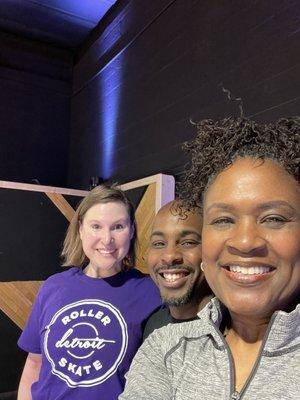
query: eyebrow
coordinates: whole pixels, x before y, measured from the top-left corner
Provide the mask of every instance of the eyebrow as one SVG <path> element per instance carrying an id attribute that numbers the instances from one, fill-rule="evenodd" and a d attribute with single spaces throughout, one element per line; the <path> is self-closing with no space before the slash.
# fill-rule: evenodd
<path id="1" fill-rule="evenodd" d="M 112 222 L 112 224 L 121 223 L 121 222 L 126 223 L 129 219 L 130 218 L 126 219 L 121 218 L 117 220 Z M 87 221 L 91 223 L 93 222 L 100 223 L 103 221 L 100 219 L 92 219 L 90 220 Z"/>
<path id="2" fill-rule="evenodd" d="M 221 202 L 217 203 L 214 203 L 207 208 L 206 212 L 208 212 L 212 209 L 214 208 L 221 209 L 227 211 L 233 211 L 234 207 L 233 206 L 226 203 L 222 203 Z"/>
<path id="3" fill-rule="evenodd" d="M 201 235 L 197 232 L 193 230 L 183 230 L 181 231 L 180 232 L 180 236 L 183 237 L 190 235 L 195 235 L 200 239 L 201 239 Z M 164 237 L 165 235 L 166 234 L 162 231 L 153 231 L 150 237 L 156 236 L 160 236 Z"/>
<path id="4" fill-rule="evenodd" d="M 278 207 L 284 207 L 288 208 L 293 211 L 296 212 L 295 208 L 292 205 L 285 201 L 279 200 L 275 200 L 277 201 L 271 201 L 261 204 L 258 208 L 262 210 Z"/>
<path id="5" fill-rule="evenodd" d="M 290 209 L 291 211 L 296 212 L 295 208 L 288 203 L 288 202 L 281 200 L 277 200 L 273 201 L 269 201 L 258 205 L 257 209 L 262 211 L 278 207 L 285 207 Z M 206 212 L 208 212 L 212 209 L 214 208 L 221 209 L 225 211 L 232 211 L 236 208 L 234 206 L 229 204 L 220 202 L 221 203 L 214 203 L 210 206 L 207 208 Z"/>

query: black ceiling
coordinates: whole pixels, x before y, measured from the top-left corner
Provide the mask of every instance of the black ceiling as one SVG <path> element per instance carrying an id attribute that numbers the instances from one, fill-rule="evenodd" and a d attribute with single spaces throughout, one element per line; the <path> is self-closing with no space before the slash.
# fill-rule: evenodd
<path id="1" fill-rule="evenodd" d="M 118 0 L 0 0 L 0 31 L 12 34 L 26 38 L 48 43 L 58 47 L 62 47 L 74 50 L 81 44 L 109 10 Z"/>

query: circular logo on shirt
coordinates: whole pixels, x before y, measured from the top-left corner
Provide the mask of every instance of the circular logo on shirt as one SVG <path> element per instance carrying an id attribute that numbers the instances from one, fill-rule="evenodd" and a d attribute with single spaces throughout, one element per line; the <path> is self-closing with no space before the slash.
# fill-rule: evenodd
<path id="1" fill-rule="evenodd" d="M 52 373 L 62 379 L 71 387 L 87 387 L 100 384 L 110 377 L 115 372 L 122 361 L 126 351 L 128 342 L 128 335 L 127 326 L 125 321 L 119 310 L 109 303 L 100 300 L 88 299 L 67 305 L 56 312 L 46 330 L 44 341 L 44 351 L 52 367 Z"/>

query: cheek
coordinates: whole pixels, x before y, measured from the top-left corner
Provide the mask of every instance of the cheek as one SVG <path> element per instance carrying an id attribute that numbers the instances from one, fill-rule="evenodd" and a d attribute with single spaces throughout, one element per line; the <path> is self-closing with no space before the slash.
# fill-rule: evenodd
<path id="1" fill-rule="evenodd" d="M 203 229 L 202 236 L 202 258 L 204 265 L 208 260 L 211 262 L 216 262 L 217 260 L 226 249 L 226 244 L 228 239 L 230 238 L 231 232 L 230 230 L 217 230 L 213 227 L 209 225 L 205 225 Z"/>
<path id="2" fill-rule="evenodd" d="M 274 252 L 278 258 L 280 262 L 291 264 L 298 264 L 299 266 L 300 260 L 300 241 L 296 239 L 300 236 L 300 234 L 294 234 L 287 237 L 285 235 L 281 235 L 275 238 L 270 238 L 269 242 Z"/>
<path id="3" fill-rule="evenodd" d="M 213 290 L 216 294 L 218 292 L 217 287 L 218 289 L 218 278 L 217 269 L 213 266 L 206 266 L 204 269 L 205 272 L 204 273 L 206 279 L 209 285 Z"/>
<path id="4" fill-rule="evenodd" d="M 131 240 L 131 235 L 130 231 L 126 231 L 128 232 L 123 232 L 118 236 L 117 241 L 118 242 L 120 246 L 124 247 L 128 247 L 129 249 Z"/>
<path id="5" fill-rule="evenodd" d="M 212 237 L 215 235 L 205 235 L 204 237 L 203 235 L 202 246 L 202 258 L 204 263 L 206 259 L 212 259 L 216 257 L 219 253 L 222 247 L 220 240 L 220 238 L 216 237 Z"/>
<path id="6" fill-rule="evenodd" d="M 150 267 L 148 263 L 148 273 L 149 273 L 151 278 L 152 278 L 153 281 L 156 281 L 156 278 L 153 268 Z"/>
<path id="7" fill-rule="evenodd" d="M 295 246 L 295 247 L 288 246 L 290 247 L 288 248 L 282 249 L 282 251 L 280 254 L 283 262 L 287 264 L 289 264 L 293 266 L 297 266 L 299 270 L 300 268 L 300 249 Z"/>
<path id="8" fill-rule="evenodd" d="M 200 266 L 202 259 L 202 251 L 196 250 L 198 251 L 194 251 L 192 250 L 190 251 L 186 251 L 182 252 L 183 259 L 183 263 L 191 265 L 197 272 L 198 268 L 200 272 Z"/>
<path id="9" fill-rule="evenodd" d="M 148 250 L 147 263 L 150 274 L 153 270 L 154 267 L 157 263 L 159 259 L 159 252 L 152 250 L 154 249 L 149 249 L 151 250 Z"/>
<path id="10" fill-rule="evenodd" d="M 96 240 L 94 236 L 85 232 L 82 232 L 80 236 L 82 244 L 83 249 L 90 247 L 91 247 Z"/>

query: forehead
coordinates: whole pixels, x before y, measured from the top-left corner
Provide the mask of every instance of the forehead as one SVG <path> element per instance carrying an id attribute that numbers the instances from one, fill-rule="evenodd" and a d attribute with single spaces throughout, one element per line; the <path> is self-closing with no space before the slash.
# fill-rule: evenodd
<path id="1" fill-rule="evenodd" d="M 84 219 L 104 219 L 109 221 L 110 220 L 126 219 L 129 217 L 128 212 L 126 207 L 123 203 L 119 202 L 109 202 L 107 203 L 99 203 L 95 204 L 88 209 L 84 216 Z"/>
<path id="2" fill-rule="evenodd" d="M 173 211 L 169 209 L 164 209 L 159 212 L 156 216 L 153 225 L 152 229 L 152 233 L 158 231 L 164 234 L 176 234 L 181 231 L 186 230 L 189 228 L 192 229 L 200 234 L 202 229 L 202 216 L 198 213 L 186 213 L 186 215 L 181 216 L 177 214 Z"/>
<path id="3" fill-rule="evenodd" d="M 259 202 L 274 200 L 279 200 L 286 201 L 295 205 L 300 206 L 300 197 L 299 186 L 295 179 L 285 171 L 283 167 L 271 160 L 258 160 L 250 158 L 244 158 L 236 161 L 228 168 L 219 174 L 208 189 L 205 197 L 204 206 L 206 210 L 213 202 L 232 203 L 242 201 L 240 200 L 248 201 L 252 204 Z"/>

